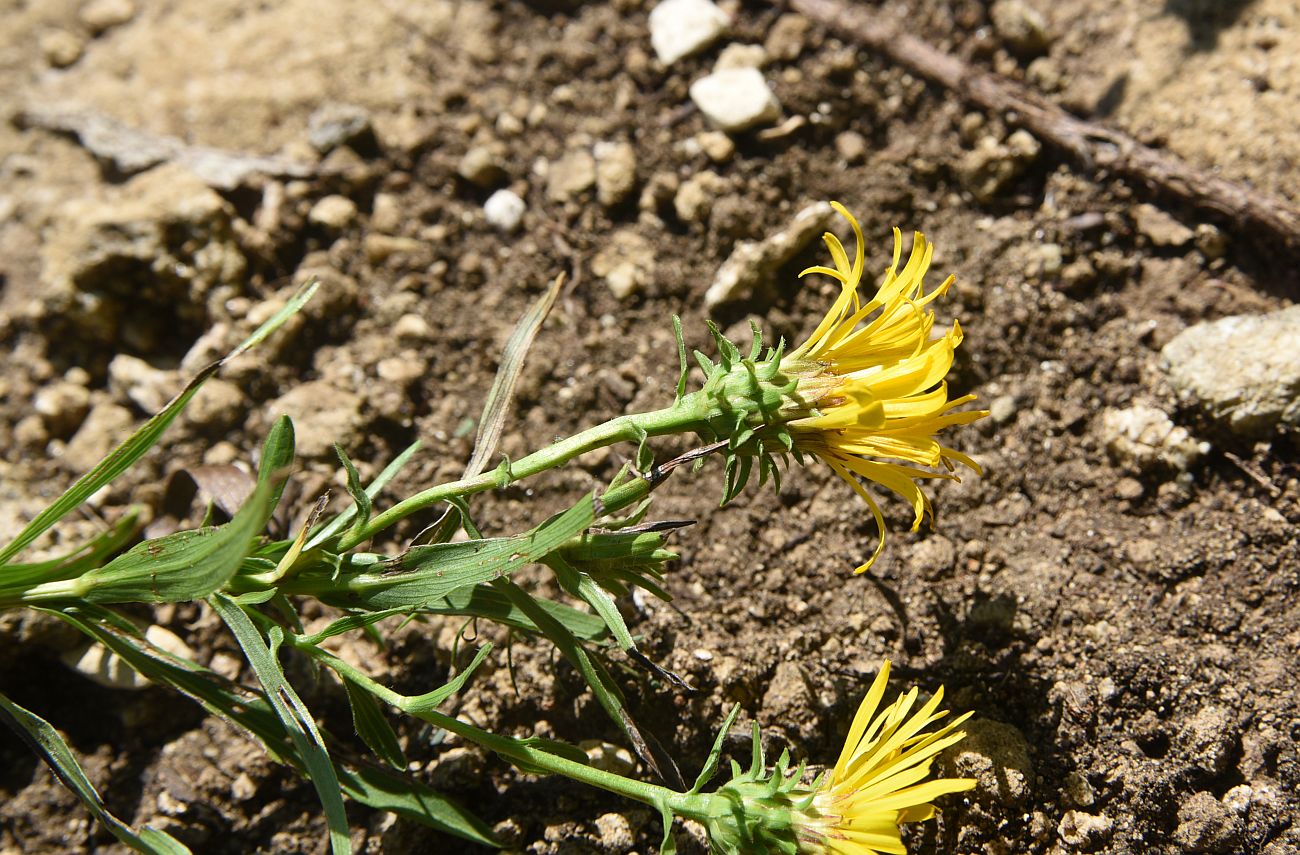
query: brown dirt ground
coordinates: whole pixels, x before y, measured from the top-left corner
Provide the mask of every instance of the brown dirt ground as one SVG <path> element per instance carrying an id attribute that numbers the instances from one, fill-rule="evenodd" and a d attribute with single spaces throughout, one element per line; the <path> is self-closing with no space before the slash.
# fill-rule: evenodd
<path id="1" fill-rule="evenodd" d="M 676 379 L 670 313 L 682 314 L 690 343 L 706 349 L 701 295 L 736 241 L 771 233 L 812 200 L 842 199 L 875 237 L 868 266 L 884 265 L 889 227 L 923 228 L 938 245 L 933 272 L 960 280 L 941 310 L 966 328 L 954 385 L 1002 408 L 954 441 L 985 464 L 986 476 L 938 488 L 939 530 L 897 534 L 869 577 L 849 574 L 874 537 L 869 515 L 824 469 L 789 472 L 781 497 L 752 490 L 723 510 L 699 499 L 717 493 L 716 465 L 675 477 L 659 492 L 657 515 L 700 520 L 678 538 L 672 604 L 628 604 L 647 653 L 700 688 L 693 697 L 622 670 L 633 711 L 693 772 L 730 701 L 764 724 L 765 741 L 814 760 L 830 758 L 880 658 L 892 656 L 902 681 L 948 688 L 953 707 L 977 711 L 976 746 L 994 769 L 970 797 L 946 800 L 941 822 L 911 835 L 918 852 L 1299 852 L 1299 578 L 1300 460 L 1293 435 L 1243 442 L 1178 405 L 1158 370 L 1158 348 L 1189 323 L 1283 306 L 1297 297 L 1296 259 L 1219 223 L 1227 249 L 1155 245 L 1134 223 L 1145 190 L 1080 174 L 1048 148 L 989 194 L 961 167 L 982 138 L 1004 139 L 1007 129 L 903 72 L 762 5 L 735 5 L 730 41 L 770 44 L 769 78 L 788 115 L 810 119 L 777 139 L 740 134 L 732 160 L 716 165 L 685 143 L 707 128 L 686 95 L 723 44 L 665 70 L 651 55 L 643 2 L 194 2 L 146 4 L 96 36 L 88 3 L 7 3 L 0 35 L 0 89 L 6 111 L 65 104 L 196 145 L 293 158 L 320 167 L 303 180 L 253 179 L 223 193 L 232 245 L 245 266 L 198 296 L 157 285 L 163 273 L 131 270 L 133 291 L 107 295 L 125 320 L 100 339 L 64 322 L 51 276 L 86 203 L 113 209 L 135 185 L 72 139 L 16 121 L 0 124 L 0 336 L 8 350 L 0 386 L 0 523 L 6 535 L 72 480 L 78 460 L 147 414 L 105 367 L 124 351 L 167 373 L 148 382 L 174 391 L 180 361 L 208 325 L 228 344 L 252 305 L 324 270 L 328 294 L 263 355 L 232 367 L 217 413 L 180 422 L 164 449 L 102 496 L 66 536 L 81 537 L 136 502 L 157 513 L 166 476 L 186 466 L 248 458 L 288 390 L 318 380 L 285 403 L 307 434 L 346 442 L 355 459 L 380 464 L 416 437 L 427 447 L 390 496 L 455 475 L 471 448 L 466 432 L 514 319 L 557 271 L 573 278 L 532 353 L 503 449 L 512 456 L 606 416 L 661 405 Z M 1300 10 L 1289 0 L 1038 1 L 1052 38 L 1045 59 L 1012 56 L 979 2 L 887 1 L 880 14 L 910 14 L 920 35 L 1203 166 L 1300 201 Z M 63 729 L 118 814 L 143 822 L 159 818 L 200 852 L 323 852 L 324 830 L 311 790 L 197 708 L 152 689 L 134 693 L 99 688 L 57 662 L 67 639 L 39 620 L 4 616 L 0 686 Z M 405 722 L 398 725 L 419 773 L 481 810 L 518 852 L 654 852 L 659 819 L 609 796 L 516 774 L 496 760 Z M 575 676 L 539 644 L 515 640 L 515 681 L 498 656 L 457 708 L 468 719 L 522 733 L 618 740 Z M 118 851 L 47 772 L 8 734 L 0 737 L 0 853 Z M 1157 404 L 1213 448 L 1188 474 L 1125 470 L 1105 454 L 1100 412 L 1138 400 Z M 491 531 L 515 531 L 610 477 L 622 458 L 614 453 L 480 502 L 479 518 Z M 590 190 L 556 199 L 543 173 L 567 153 L 618 139 L 635 148 L 637 185 L 626 201 L 603 207 Z M 772 333 L 799 339 L 827 304 L 827 285 L 797 286 L 795 272 L 821 255 L 812 247 L 779 273 L 779 287 L 716 316 L 737 337 L 754 316 Z M 356 642 L 347 651 L 411 691 L 444 678 L 460 625 L 409 626 L 386 652 Z M 504 239 L 483 220 L 485 191 L 456 176 L 461 155 L 478 144 L 493 147 L 507 185 L 530 204 L 520 232 Z M 639 295 L 620 301 L 591 269 L 593 257 L 629 228 L 653 246 L 655 273 Z M 360 852 L 457 852 L 463 845 L 359 808 L 351 813 Z M 368 110 L 374 135 L 320 158 L 307 143 L 308 116 L 333 101 Z M 186 605 L 152 615 L 187 640 L 202 660 L 229 663 L 235 646 L 208 612 Z M 713 169 L 722 179 L 709 212 L 683 223 L 662 194 L 638 205 L 641 191 Z M 94 431 L 71 440 L 80 421 L 33 415 L 36 393 L 68 381 L 89 392 Z M 296 477 L 300 509 L 338 476 L 322 444 Z M 353 200 L 358 215 L 337 229 L 314 223 L 307 212 L 331 193 Z M 304 690 L 325 721 L 345 730 L 347 709 L 327 686 Z M 60 70 L 46 58 L 77 47 L 79 59 Z M 904 508 L 888 505 L 894 531 L 906 529 Z M 1196 228 L 1196 214 L 1171 208 L 1171 216 Z"/>

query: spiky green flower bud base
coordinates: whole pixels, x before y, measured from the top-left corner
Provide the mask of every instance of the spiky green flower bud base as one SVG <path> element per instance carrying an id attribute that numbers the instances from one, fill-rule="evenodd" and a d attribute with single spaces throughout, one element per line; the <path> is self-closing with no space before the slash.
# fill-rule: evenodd
<path id="1" fill-rule="evenodd" d="M 822 851 L 823 836 L 809 829 L 815 821 L 814 800 L 824 774 L 809 785 L 802 782 L 806 765 L 801 762 L 793 771 L 789 767 L 789 752 L 784 751 L 770 774 L 765 768 L 758 724 L 754 724 L 753 761 L 749 769 L 742 772 L 738 764 L 732 764 L 733 777 L 713 793 L 694 797 L 700 802 L 680 805 L 679 811 L 702 823 L 706 828 L 715 851 L 729 855 L 795 855 Z"/>

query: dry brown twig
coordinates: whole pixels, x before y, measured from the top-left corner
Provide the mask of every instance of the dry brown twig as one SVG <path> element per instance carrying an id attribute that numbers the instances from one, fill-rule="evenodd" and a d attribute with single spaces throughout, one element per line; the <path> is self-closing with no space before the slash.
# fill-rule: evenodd
<path id="1" fill-rule="evenodd" d="M 1130 179 L 1191 207 L 1224 216 L 1240 231 L 1263 230 L 1295 249 L 1300 249 L 1300 209 L 1284 199 L 1198 170 L 1174 156 L 1154 149 L 1113 128 L 1080 119 L 1025 86 L 969 64 L 901 31 L 897 26 L 878 17 L 871 8 L 835 0 L 789 0 L 792 9 L 929 80 L 953 91 L 964 100 L 1003 117 L 1009 124 L 1026 129 L 1045 142 L 1060 149 L 1086 169 Z"/>

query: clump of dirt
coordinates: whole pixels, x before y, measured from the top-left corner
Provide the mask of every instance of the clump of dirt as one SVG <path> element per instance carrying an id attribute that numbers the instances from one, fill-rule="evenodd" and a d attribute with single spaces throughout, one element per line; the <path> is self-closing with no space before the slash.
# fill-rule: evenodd
<path id="1" fill-rule="evenodd" d="M 649 656 L 698 687 L 688 695 L 630 668 L 620 672 L 632 711 L 694 773 L 730 703 L 762 723 L 768 747 L 828 763 L 883 656 L 894 660 L 898 684 L 945 685 L 954 708 L 977 711 L 968 740 L 943 761 L 979 786 L 907 839 L 927 852 L 1291 852 L 1300 847 L 1297 683 L 1300 445 L 1286 426 L 1245 438 L 1170 387 L 1159 352 L 1179 332 L 1204 320 L 1275 311 L 1295 296 L 1294 257 L 1127 186 L 1081 174 L 1041 143 L 774 7 L 727 3 L 733 23 L 714 45 L 665 67 L 653 56 L 645 3 L 428 2 L 410 8 L 348 0 L 263 6 L 239 2 L 148 4 L 59 0 L 9 13 L 0 79 L 15 109 L 110 119 L 152 141 L 163 162 L 130 157 L 131 146 L 25 119 L 0 125 L 0 331 L 9 351 L 0 385 L 0 532 L 11 534 L 198 368 L 236 342 L 311 274 L 324 279 L 321 297 L 268 346 L 232 366 L 139 469 L 100 495 L 63 536 L 75 542 L 136 505 L 158 516 L 170 474 L 200 465 L 246 462 L 280 411 L 294 416 L 304 457 L 286 499 L 300 516 L 339 476 L 329 443 L 342 442 L 366 477 L 417 437 L 427 445 L 389 497 L 459 475 L 499 352 L 516 318 L 558 271 L 571 280 L 529 359 L 502 451 L 513 457 L 602 417 L 663 405 L 677 380 L 671 313 L 682 314 L 689 345 L 708 351 L 707 318 L 744 340 L 752 317 L 773 337 L 801 340 L 827 307 L 832 286 L 795 275 L 824 257 L 809 245 L 744 296 L 706 311 L 704 293 L 735 246 L 780 232 L 813 201 L 840 199 L 863 221 L 870 269 L 884 269 L 892 226 L 923 229 L 936 246 L 933 276 L 958 275 L 939 312 L 964 326 L 953 391 L 976 391 L 993 416 L 952 438 L 986 473 L 935 488 L 939 527 L 908 534 L 909 510 L 886 502 L 891 544 L 868 576 L 850 575 L 876 537 L 869 513 L 832 474 L 815 467 L 786 473 L 781 495 L 750 489 L 725 509 L 700 500 L 721 490 L 718 469 L 676 474 L 657 494 L 657 515 L 700 520 L 678 538 L 672 605 L 631 599 L 626 611 Z M 1296 9 L 1281 0 L 1232 2 L 882 2 L 879 15 L 908 15 L 920 36 L 1225 176 L 1298 199 Z M 32 616 L 0 615 L 2 690 L 61 727 L 118 815 L 162 824 L 201 852 L 325 851 L 325 829 L 310 786 L 263 759 L 240 735 L 162 692 L 99 688 L 57 661 L 71 639 Z M 600 792 L 515 773 L 491 756 L 408 722 L 396 722 L 417 774 L 479 809 L 513 852 L 652 852 L 660 838 L 659 817 Z M 513 671 L 495 653 L 454 712 L 504 731 L 603 741 L 612 759 L 619 736 L 574 675 L 545 646 L 513 638 Z M 105 852 L 114 846 L 14 738 L 0 740 L 0 850 Z M 688 89 L 733 45 L 762 46 L 728 60 L 757 63 L 784 111 L 773 123 L 727 137 L 694 110 Z M 408 625 L 382 651 L 361 640 L 350 653 L 404 691 L 437 684 L 468 647 L 458 622 Z M 478 519 L 494 534 L 518 530 L 610 478 L 630 448 L 477 502 Z M 219 673 L 241 678 L 237 649 L 206 610 L 186 605 L 153 613 Z M 399 819 L 351 810 L 361 852 L 465 851 Z M 351 725 L 329 684 L 301 689 L 334 731 Z M 516 227 L 484 203 L 506 190 L 527 205 Z M 680 851 L 705 851 L 699 829 L 685 828 Z M 749 738 L 736 735 L 726 750 L 746 756 Z M 558 596 L 539 572 L 523 581 Z"/>

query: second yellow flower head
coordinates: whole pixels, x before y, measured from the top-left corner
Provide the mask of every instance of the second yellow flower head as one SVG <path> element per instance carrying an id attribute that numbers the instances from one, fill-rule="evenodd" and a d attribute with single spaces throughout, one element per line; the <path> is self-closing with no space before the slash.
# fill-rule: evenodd
<path id="1" fill-rule="evenodd" d="M 835 267 L 815 266 L 802 272 L 826 274 L 841 283 L 841 294 L 808 340 L 781 361 L 781 372 L 799 378 L 798 391 L 815 409 L 810 415 L 787 423 L 796 448 L 821 458 L 868 503 L 881 535 L 873 555 L 856 572 L 864 572 L 882 552 L 886 527 L 877 503 L 855 476 L 880 484 L 907 499 L 915 511 L 913 531 L 934 511 L 919 482 L 929 479 L 955 479 L 953 462 L 979 472 L 979 466 L 965 455 L 940 444 L 935 435 L 948 426 L 970 423 L 988 414 L 984 411 L 955 411 L 976 396 L 969 395 L 949 401 L 946 379 L 962 336 L 959 323 L 932 339 L 935 316 L 929 304 L 949 289 L 953 276 L 927 294 L 923 282 L 934 248 L 917 232 L 906 265 L 900 270 L 903 240 L 895 228 L 893 259 L 876 294 L 864 301 L 859 291 L 864 267 L 864 238 L 857 222 L 840 203 L 831 204 L 852 226 L 857 246 L 852 261 L 839 239 L 829 232 L 824 237 Z"/>

